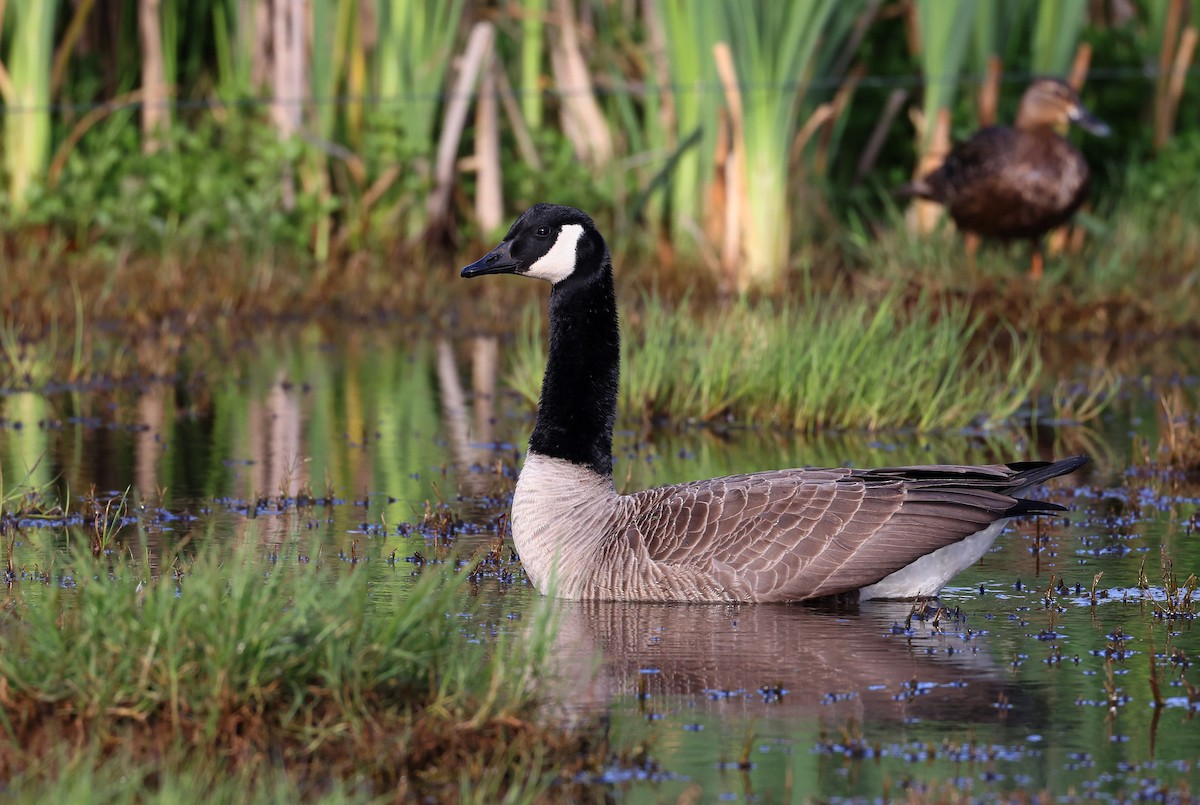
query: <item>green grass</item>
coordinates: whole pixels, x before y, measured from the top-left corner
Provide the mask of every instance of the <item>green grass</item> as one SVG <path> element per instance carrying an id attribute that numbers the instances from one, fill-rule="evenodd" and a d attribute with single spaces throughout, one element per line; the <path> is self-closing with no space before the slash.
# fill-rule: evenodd
<path id="1" fill-rule="evenodd" d="M 107 762 L 93 753 L 70 761 L 62 759 L 63 771 L 50 781 L 31 776 L 20 776 L 7 782 L 8 801 L 15 803 L 64 802 L 151 803 L 170 805 L 196 802 L 197 791 L 203 791 L 205 801 L 214 805 L 245 803 L 277 803 L 281 805 L 303 801 L 317 801 L 325 804 L 369 802 L 373 799 L 368 794 L 341 783 L 329 782 L 317 794 L 277 770 L 261 774 L 244 771 L 231 774 L 212 765 L 203 765 L 181 759 L 170 768 L 164 770 L 156 764 Z"/>
<path id="2" fill-rule="evenodd" d="M 0 771 L 19 780 L 24 791 L 59 792 L 74 779 L 118 782 L 122 774 L 158 782 L 164 792 L 176 781 L 201 775 L 264 773 L 263 800 L 275 800 L 288 790 L 365 785 L 371 790 L 435 796 L 465 784 L 482 793 L 535 792 L 555 779 L 550 765 L 579 762 L 579 738 L 534 723 L 535 686 L 551 636 L 550 608 L 541 606 L 524 636 L 500 636 L 484 645 L 467 642 L 456 614 L 473 608 L 460 576 L 428 570 L 404 593 L 367 585 L 367 573 L 333 569 L 287 556 L 267 563 L 252 541 L 219 559 L 213 552 L 157 565 L 123 558 L 95 560 L 82 552 L 56 562 L 51 577 L 72 579 L 78 587 L 51 583 L 13 598 L 0 625 L 0 730 Z"/>
<path id="3" fill-rule="evenodd" d="M 1012 346 L 1003 352 L 990 334 L 983 334 L 964 307 L 940 309 L 924 302 L 907 312 L 897 297 L 891 295 L 878 303 L 834 297 L 814 299 L 809 303 L 739 303 L 723 310 L 703 311 L 686 302 L 674 308 L 656 297 L 646 297 L 624 320 L 621 410 L 625 415 L 707 421 L 726 418 L 810 431 L 832 428 L 876 429 L 908 427 L 924 430 L 995 424 L 1007 419 L 1028 400 L 1040 376 L 1036 341 L 1005 331 L 997 334 Z M 525 317 L 515 351 L 510 384 L 531 403 L 537 403 L 546 352 L 538 315 Z"/>

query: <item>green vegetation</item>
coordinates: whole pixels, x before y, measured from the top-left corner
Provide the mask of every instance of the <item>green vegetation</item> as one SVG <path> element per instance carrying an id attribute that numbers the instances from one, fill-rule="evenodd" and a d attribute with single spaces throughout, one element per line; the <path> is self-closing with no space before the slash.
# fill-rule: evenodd
<path id="1" fill-rule="evenodd" d="M 462 578 L 430 568 L 401 595 L 376 587 L 368 591 L 365 573 L 338 570 L 297 553 L 266 562 L 252 539 L 222 557 L 215 551 L 153 563 L 125 558 L 46 557 L 47 580 L 13 599 L 0 626 L 0 711 L 6 736 L 0 744 L 0 770 L 26 795 L 80 786 L 94 773 L 115 786 L 114 766 L 141 785 L 160 783 L 167 793 L 187 779 L 213 779 L 225 772 L 242 781 L 261 775 L 256 791 L 266 800 L 292 789 L 309 794 L 340 784 L 401 797 L 443 796 L 465 784 L 473 800 L 506 794 L 527 798 L 590 757 L 584 731 L 571 736 L 533 724 L 535 686 L 551 634 L 550 608 L 542 605 L 522 633 L 470 642 L 462 633 L 461 613 L 471 609 Z"/>
<path id="2" fill-rule="evenodd" d="M 680 300 L 688 287 L 697 314 L 716 296 L 745 291 L 747 305 L 809 319 L 832 298 L 927 300 L 940 316 L 988 331 L 1165 330 L 1195 320 L 1200 279 L 1195 181 L 1197 85 L 1188 75 L 1189 3 L 1132 3 L 1132 15 L 1101 15 L 1086 5 L 883 2 L 770 4 L 526 0 L 481 14 L 470 4 L 444 3 L 434 12 L 405 0 L 316 0 L 267 21 L 240 14 L 237 0 L 111 4 L 15 1 L 5 4 L 0 44 L 7 193 L 0 215 L 5 292 L 0 299 L 0 388 L 40 390 L 50 384 L 160 376 L 201 362 L 274 319 L 367 317 L 400 311 L 432 324 L 448 309 L 488 330 L 532 294 L 508 289 L 468 295 L 453 282 L 454 254 L 477 256 L 473 242 L 534 200 L 578 204 L 597 216 L 623 268 L 622 292 Z M 955 136 L 975 128 L 977 94 L 998 91 L 997 118 L 1010 118 L 1027 69 L 1065 70 L 1080 43 L 1090 44 L 1099 74 L 1084 87 L 1087 104 L 1119 125 L 1112 140 L 1082 142 L 1095 168 L 1097 195 L 1036 287 L 1014 279 L 1017 249 L 985 248 L 977 274 L 966 271 L 961 244 L 948 225 L 927 238 L 912 235 L 888 193 L 910 175 L 924 145 L 902 116 L 905 106 L 947 119 Z M 925 426 L 1012 411 L 1010 394 L 996 411 L 879 415 L 891 404 L 862 402 L 848 419 L 826 404 L 786 412 L 793 391 L 768 392 L 771 381 L 812 392 L 833 375 L 816 366 L 799 372 L 782 364 L 754 368 L 759 380 L 712 378 L 709 389 L 673 393 L 654 380 L 631 410 L 680 418 L 757 417 L 807 428 L 896 421 Z M 961 339 L 956 364 L 1002 375 L 987 339 Z M 313 29 L 312 55 L 274 39 L 291 25 Z M 1005 69 L 975 92 L 992 55 Z M 1145 64 L 1158 64 L 1154 93 L 1146 92 Z M 1120 122 L 1154 115 L 1156 131 Z M 850 305 L 848 320 L 873 316 Z"/>
<path id="3" fill-rule="evenodd" d="M 544 197 L 581 206 L 686 266 L 705 265 L 734 287 L 779 290 L 807 240 L 835 234 L 852 214 L 877 215 L 885 190 L 907 178 L 925 147 L 900 114 L 908 104 L 928 122 L 944 110 L 956 135 L 978 125 L 975 88 L 1000 98 L 983 105 L 1007 118 L 1029 71 L 1065 72 L 1083 43 L 1102 72 L 1084 87 L 1088 106 L 1114 122 L 1154 118 L 1155 128 L 1123 124 L 1111 143 L 1086 143 L 1104 189 L 1118 187 L 1127 167 L 1147 160 L 1197 123 L 1197 82 L 1187 80 L 1200 2 L 1134 2 L 1105 14 L 1079 0 L 1054 4 L 918 3 L 883 0 L 770 4 L 527 0 L 487 11 L 456 1 L 432 10 L 409 0 L 316 0 L 263 19 L 240 12 L 238 0 L 79 2 L 14 0 L 5 4 L 0 40 L 6 185 L 3 225 L 22 253 L 43 248 L 177 253 L 229 241 L 266 260 L 275 246 L 324 262 L 389 247 L 417 256 L 436 252 L 450 232 L 476 232 Z M 312 48 L 293 47 L 290 31 L 312 31 Z M 1005 71 L 981 80 L 992 56 Z"/>
<path id="4" fill-rule="evenodd" d="M 687 303 L 674 308 L 648 296 L 636 310 L 625 316 L 621 407 L 626 415 L 711 421 L 721 419 L 772 423 L 805 431 L 833 428 L 960 428 L 972 424 L 994 425 L 1008 418 L 1027 401 L 1038 381 L 1040 369 L 1036 343 L 1006 331 L 999 334 L 1007 344 L 998 344 L 995 336 L 986 336 L 962 309 L 939 311 L 924 300 L 907 312 L 896 296 L 874 302 L 827 299 L 803 305 L 743 302 L 717 311 L 702 311 Z M 545 358 L 540 319 L 527 316 L 514 361 L 512 384 L 532 405 L 537 402 Z M 977 337 L 986 344 L 969 359 L 967 347 Z"/>
<path id="5" fill-rule="evenodd" d="M 596 216 L 613 249 L 624 299 L 624 422 L 700 422 L 714 427 L 618 435 L 618 478 L 629 488 L 763 467 L 762 450 L 796 465 L 1042 457 L 1050 447 L 1022 418 L 1090 418 L 1113 397 L 1105 346 L 1128 332 L 1170 333 L 1200 319 L 1200 87 L 1193 62 L 1200 0 L 1085 2 L 527 0 L 495 3 L 341 0 L 261 4 L 268 14 L 247 14 L 245 0 L 0 0 L 0 541 L 8 590 L 0 626 L 0 778 L 17 801 L 122 800 L 301 801 L 570 799 L 579 774 L 611 763 L 603 737 L 543 720 L 539 683 L 553 637 L 547 605 L 520 603 L 524 621 L 494 624 L 457 554 L 460 522 L 438 501 L 457 493 L 473 501 L 476 546 L 500 532 L 528 422 L 510 417 L 501 376 L 533 404 L 544 366 L 543 289 L 520 283 L 465 289 L 454 270 L 527 204 L 545 199 L 579 206 Z M 973 271 L 950 224 L 918 237 L 891 198 L 935 141 L 962 138 L 990 116 L 1007 122 L 1030 73 L 1071 69 L 1114 137 L 1079 141 L 1093 167 L 1094 196 L 1051 254 L 1042 284 L 1023 281 L 1024 247 L 985 246 Z M 1165 396 L 1160 414 L 1136 417 L 1143 478 L 1182 484 L 1198 470 L 1196 401 Z M 1098 632 L 1074 636 L 1094 696 L 1157 685 L 1153 649 L 1122 682 Z M 423 345 L 431 333 L 507 333 L 519 328 L 512 365 L 497 363 L 497 336 L 480 336 L 467 373 L 462 341 Z M 1053 433 L 1053 452 L 1090 451 L 1111 471 L 1104 438 L 1069 428 Z M 1136 516 L 1186 538 L 1199 523 L 1193 507 Z M 1181 567 L 1170 607 L 1191 614 L 1190 552 L 1175 551 Z M 1059 673 L 1046 712 L 1076 704 L 1081 680 Z M 1037 690 L 1058 667 L 1030 662 L 1008 673 Z M 1048 368 L 1086 365 L 1100 368 L 1076 390 Z M 413 530 L 413 564 L 396 564 L 394 550 Z M 946 734 L 912 721 L 904 729 L 937 745 Z M 760 424 L 753 437 L 728 450 L 727 431 Z M 812 719 L 787 744 L 818 746 Z M 1158 711 L 1123 707 L 1125 721 L 1154 722 Z M 1112 443 L 1129 443 L 1127 423 L 1104 423 Z M 1090 522 L 1110 522 L 1118 504 L 1106 500 Z M 1179 373 L 1134 362 L 1139 378 Z M 1121 747 L 1112 742 L 1100 764 L 1113 769 Z M 733 779 L 705 755 L 703 774 Z M 1056 626 L 1048 606 L 1024 617 Z M 798 770 L 821 758 L 788 751 Z M 1083 733 L 1103 733 L 1099 708 Z M 1164 746 L 1191 733 L 1163 728 Z M 892 773 L 872 761 L 863 778 Z M 971 580 L 996 582 L 993 564 Z M 310 557 L 295 534 L 312 534 Z"/>

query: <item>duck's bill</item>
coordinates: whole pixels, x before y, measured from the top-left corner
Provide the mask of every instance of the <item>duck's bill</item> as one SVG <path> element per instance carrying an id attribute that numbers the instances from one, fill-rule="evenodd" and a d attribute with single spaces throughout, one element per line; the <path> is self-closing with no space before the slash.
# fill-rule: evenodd
<path id="1" fill-rule="evenodd" d="M 1102 120 L 1097 117 L 1081 106 L 1077 105 L 1071 111 L 1069 116 L 1072 122 L 1091 134 L 1102 137 L 1107 137 L 1111 132 L 1110 127 Z"/>
<path id="2" fill-rule="evenodd" d="M 511 244 L 505 240 L 485 256 L 465 267 L 461 271 L 461 277 L 466 278 L 489 274 L 516 273 L 520 267 L 520 263 L 510 253 Z"/>

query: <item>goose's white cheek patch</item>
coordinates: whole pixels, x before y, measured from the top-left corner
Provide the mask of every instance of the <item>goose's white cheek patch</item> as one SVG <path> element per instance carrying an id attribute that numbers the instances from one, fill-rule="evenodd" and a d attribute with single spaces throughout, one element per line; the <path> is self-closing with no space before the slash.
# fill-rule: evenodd
<path id="1" fill-rule="evenodd" d="M 549 251 L 529 267 L 526 276 L 545 280 L 553 284 L 559 282 L 572 274 L 576 267 L 577 245 L 583 233 L 583 227 L 578 224 L 568 224 L 561 227 L 555 242 Z"/>

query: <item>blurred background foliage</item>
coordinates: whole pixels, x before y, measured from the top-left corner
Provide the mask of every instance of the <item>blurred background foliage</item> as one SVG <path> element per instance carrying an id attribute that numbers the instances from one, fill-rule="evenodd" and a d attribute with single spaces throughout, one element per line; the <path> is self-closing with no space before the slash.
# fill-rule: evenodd
<path id="1" fill-rule="evenodd" d="M 399 250 L 415 256 L 494 237 L 516 212 L 538 199 L 574 204 L 596 214 L 605 228 L 655 249 L 663 267 L 704 265 L 728 288 L 773 287 L 813 242 L 850 239 L 897 223 L 889 190 L 909 179 L 942 124 L 956 141 L 987 121 L 1010 121 L 1025 83 L 1035 73 L 1068 76 L 1082 85 L 1084 101 L 1115 130 L 1109 140 L 1079 139 L 1096 172 L 1093 231 L 1132 183 L 1150 201 L 1192 196 L 1200 153 L 1200 88 L 1193 65 L 1200 0 L 807 0 L 793 3 L 666 0 L 221 0 L 0 0 L 0 84 L 4 187 L 0 225 L 22 250 L 171 252 L 215 243 L 255 250 L 282 248 L 322 263 L 364 251 Z"/>

